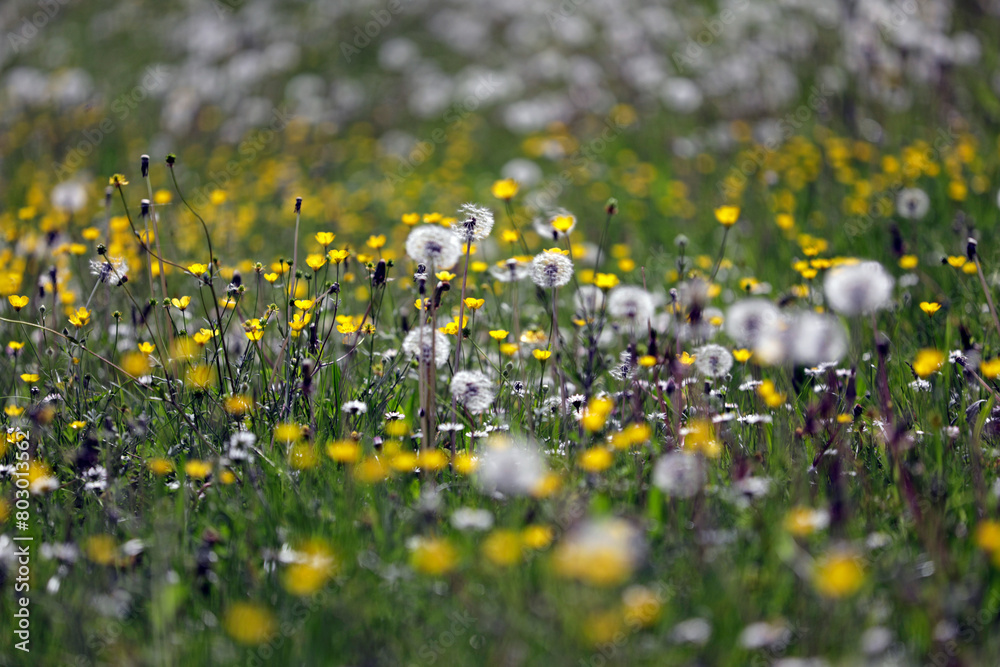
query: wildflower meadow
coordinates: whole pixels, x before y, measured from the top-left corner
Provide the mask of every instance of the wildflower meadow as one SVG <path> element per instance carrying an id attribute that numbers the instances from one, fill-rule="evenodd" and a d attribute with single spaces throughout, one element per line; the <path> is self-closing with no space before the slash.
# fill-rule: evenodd
<path id="1" fill-rule="evenodd" d="M 990 0 L 695 0 L 690 2 L 471 0 L 96 2 L 10 0 L 0 11 L 0 665 L 342 665 L 970 667 L 1000 665 L 1000 150 L 1000 4 Z"/>

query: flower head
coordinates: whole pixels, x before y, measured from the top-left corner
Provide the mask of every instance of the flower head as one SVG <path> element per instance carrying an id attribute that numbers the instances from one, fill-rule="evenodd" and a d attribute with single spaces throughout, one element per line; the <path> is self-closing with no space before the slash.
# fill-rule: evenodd
<path id="1" fill-rule="evenodd" d="M 501 261 L 490 267 L 489 272 L 495 279 L 501 282 L 512 282 L 524 279 L 531 271 L 531 264 L 519 258 L 516 257 Z"/>
<path id="2" fill-rule="evenodd" d="M 649 292 L 639 286 L 621 285 L 611 290 L 607 297 L 607 309 L 609 314 L 618 319 L 631 328 L 641 329 L 647 327 L 654 310 L 654 302 Z"/>
<path id="3" fill-rule="evenodd" d="M 652 475 L 652 484 L 669 496 L 684 498 L 689 498 L 698 493 L 706 482 L 706 473 L 703 458 L 684 452 L 674 452 L 663 455 L 655 464 Z"/>
<path id="4" fill-rule="evenodd" d="M 119 286 L 127 281 L 127 275 L 129 268 L 127 262 L 124 258 L 107 256 L 104 260 L 90 260 L 91 274 L 98 277 L 99 282 L 106 282 L 115 286 Z"/>
<path id="5" fill-rule="evenodd" d="M 537 233 L 544 239 L 550 239 L 554 241 L 567 236 L 575 227 L 577 221 L 575 216 L 568 211 L 560 208 L 553 211 L 543 216 L 538 217 L 533 221 L 533 225 Z"/>
<path id="6" fill-rule="evenodd" d="M 726 333 L 735 341 L 743 347 L 754 348 L 760 340 L 774 332 L 781 322 L 781 314 L 777 307 L 766 299 L 753 298 L 737 302 L 730 307 L 725 318 L 725 325 Z"/>
<path id="7" fill-rule="evenodd" d="M 824 282 L 824 291 L 828 305 L 835 311 L 844 315 L 851 316 L 871 313 L 886 308 L 892 299 L 894 280 L 879 262 L 865 261 L 860 263 L 833 268 L 826 275 Z"/>
<path id="8" fill-rule="evenodd" d="M 533 258 L 531 269 L 533 282 L 540 287 L 547 288 L 556 288 L 566 285 L 573 276 L 573 262 L 568 257 L 557 252 L 542 252 Z"/>
<path id="9" fill-rule="evenodd" d="M 695 363 L 696 367 L 701 374 L 707 377 L 712 378 L 720 377 L 729 372 L 733 364 L 733 357 L 727 348 L 720 345 L 712 344 L 707 344 L 695 350 Z"/>
<path id="10" fill-rule="evenodd" d="M 930 204 L 930 199 L 926 192 L 918 188 L 905 188 L 898 193 L 896 201 L 897 214 L 906 219 L 917 220 L 925 217 L 929 210 Z"/>
<path id="11" fill-rule="evenodd" d="M 407 254 L 416 262 L 441 269 L 449 268 L 457 262 L 461 254 L 461 247 L 458 237 L 451 231 L 435 225 L 425 225 L 414 228 L 407 238 L 405 246 Z"/>
<path id="12" fill-rule="evenodd" d="M 451 229 L 463 243 L 469 243 L 486 238 L 489 234 L 494 224 L 494 215 L 488 208 L 469 203 L 461 205 L 459 212 L 459 219 L 451 225 Z"/>
<path id="13" fill-rule="evenodd" d="M 494 436 L 488 441 L 477 471 L 477 481 L 486 493 L 499 493 L 512 496 L 525 496 L 536 492 L 548 474 L 548 468 L 542 456 L 531 442 L 512 439 L 504 436 Z"/>
<path id="14" fill-rule="evenodd" d="M 409 331 L 402 344 L 403 351 L 410 356 L 418 357 L 421 364 L 427 364 L 434 363 L 436 367 L 440 367 L 447 363 L 450 352 L 450 343 L 448 337 L 427 324 Z"/>
<path id="15" fill-rule="evenodd" d="M 459 404 L 463 405 L 471 414 L 478 414 L 486 410 L 492 404 L 495 394 L 492 381 L 480 371 L 459 371 L 453 376 L 450 388 L 451 394 Z"/>
<path id="16" fill-rule="evenodd" d="M 510 178 L 496 181 L 492 185 L 491 191 L 494 197 L 503 200 L 510 200 L 518 193 L 519 186 L 516 180 Z"/>

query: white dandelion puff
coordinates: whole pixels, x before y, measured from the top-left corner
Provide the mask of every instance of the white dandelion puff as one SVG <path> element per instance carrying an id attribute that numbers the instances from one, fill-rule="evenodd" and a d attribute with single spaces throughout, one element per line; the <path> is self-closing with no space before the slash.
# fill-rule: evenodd
<path id="1" fill-rule="evenodd" d="M 631 328 L 647 328 L 654 311 L 654 301 L 649 292 L 639 286 L 623 285 L 611 290 L 607 298 L 607 309 L 609 314 Z"/>
<path id="2" fill-rule="evenodd" d="M 767 299 L 746 299 L 735 303 L 730 307 L 726 315 L 724 324 L 726 332 L 735 342 L 744 347 L 754 348 L 762 337 L 770 335 L 780 326 L 781 316 L 779 309 Z"/>
<path id="3" fill-rule="evenodd" d="M 459 218 L 451 227 L 454 234 L 464 243 L 469 243 L 486 238 L 490 233 L 494 224 L 494 216 L 490 209 L 470 203 L 466 203 L 461 206 L 458 212 Z"/>
<path id="4" fill-rule="evenodd" d="M 477 482 L 489 494 L 498 493 L 510 496 L 524 496 L 532 494 L 540 485 L 548 473 L 547 464 L 538 450 L 532 443 L 503 436 L 493 436 L 487 443 L 477 471 Z"/>
<path id="5" fill-rule="evenodd" d="M 848 351 L 848 340 L 847 333 L 838 317 L 831 315 L 804 311 L 795 316 L 792 327 L 792 334 L 789 338 L 792 357 L 796 363 L 807 366 L 838 362 Z"/>
<path id="6" fill-rule="evenodd" d="M 410 232 L 405 245 L 407 255 L 416 262 L 440 269 L 446 269 L 452 267 L 458 260 L 461 255 L 462 249 L 457 236 L 449 230 L 439 226 L 427 224 L 417 227 Z"/>
<path id="7" fill-rule="evenodd" d="M 447 362 L 450 354 L 450 342 L 445 335 L 428 325 L 424 325 L 409 331 L 402 344 L 402 349 L 407 355 L 418 358 L 422 364 L 434 363 L 436 367 L 441 367 Z"/>
<path id="8" fill-rule="evenodd" d="M 695 365 L 699 372 L 703 375 L 710 378 L 717 378 L 726 375 L 732 367 L 733 363 L 733 358 L 729 350 L 720 345 L 712 344 L 707 344 L 695 350 Z"/>
<path id="9" fill-rule="evenodd" d="M 531 271 L 531 264 L 516 258 L 511 258 L 497 263 L 490 267 L 489 272 L 495 279 L 501 282 L 513 282 L 521 280 L 527 277 Z"/>
<path id="10" fill-rule="evenodd" d="M 64 181 L 55 186 L 51 193 L 51 202 L 53 207 L 62 211 L 73 213 L 81 211 L 86 205 L 88 199 L 86 186 L 81 181 Z"/>
<path id="11" fill-rule="evenodd" d="M 706 471 L 701 457 L 682 452 L 674 452 L 663 455 L 655 464 L 652 474 L 652 484 L 669 496 L 681 498 L 690 498 L 697 494 L 702 488 L 706 481 Z"/>
<path id="12" fill-rule="evenodd" d="M 906 219 L 917 220 L 924 218 L 929 211 L 930 203 L 930 199 L 926 192 L 918 188 L 905 188 L 898 193 L 896 201 L 897 214 Z"/>
<path id="13" fill-rule="evenodd" d="M 892 299 L 894 280 L 881 264 L 875 261 L 865 261 L 857 264 L 836 267 L 827 273 L 824 282 L 824 291 L 827 303 L 834 311 L 844 315 L 851 316 L 872 313 L 887 307 Z"/>
<path id="14" fill-rule="evenodd" d="M 582 313 L 587 314 L 594 314 L 603 308 L 605 301 L 605 294 L 603 290 L 593 285 L 584 285 L 574 294 L 574 302 L 577 310 Z"/>
<path id="15" fill-rule="evenodd" d="M 573 262 L 566 256 L 559 252 L 542 252 L 533 259 L 531 270 L 533 282 L 540 287 L 547 288 L 557 288 L 566 285 L 573 276 Z"/>
<path id="16" fill-rule="evenodd" d="M 90 264 L 91 274 L 98 277 L 99 282 L 103 282 L 118 286 L 127 281 L 127 276 L 129 269 L 127 261 L 121 257 L 116 257 L 106 256 L 105 260 L 90 260 Z"/>
<path id="17" fill-rule="evenodd" d="M 450 388 L 451 394 L 458 403 L 462 405 L 472 414 L 479 414 L 486 410 L 493 402 L 495 395 L 492 380 L 480 371 L 459 371 L 453 376 Z"/>

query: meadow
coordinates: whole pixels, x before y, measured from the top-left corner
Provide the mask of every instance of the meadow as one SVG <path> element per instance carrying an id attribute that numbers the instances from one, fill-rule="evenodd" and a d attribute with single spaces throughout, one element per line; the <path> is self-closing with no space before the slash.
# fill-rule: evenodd
<path id="1" fill-rule="evenodd" d="M 0 421 L 0 665 L 578 665 L 974 666 L 1000 663 L 1000 248 L 993 245 L 1000 205 L 1000 117 L 996 9 L 989 4 L 724 2 L 644 7 L 637 3 L 291 3 L 219 0 L 205 5 L 14 3 L 0 13 L 6 48 L 0 61 Z"/>

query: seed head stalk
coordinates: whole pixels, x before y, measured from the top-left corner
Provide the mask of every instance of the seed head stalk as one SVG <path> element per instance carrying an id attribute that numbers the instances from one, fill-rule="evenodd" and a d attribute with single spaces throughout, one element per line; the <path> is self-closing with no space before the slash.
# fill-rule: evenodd
<path id="1" fill-rule="evenodd" d="M 166 159 L 174 186 L 182 202 L 201 224 L 205 235 L 209 251 L 209 268 L 208 272 L 210 278 L 215 265 L 215 261 L 210 234 L 205 221 L 186 200 L 179 186 L 173 166 L 176 160 L 175 155 L 169 154 Z M 235 381 L 232 372 L 224 334 L 221 313 L 213 284 L 210 279 L 208 285 L 212 293 L 216 319 L 220 329 L 220 341 L 226 361 L 227 369 L 229 373 L 232 390 L 236 391 Z M 220 376 L 220 393 L 222 390 L 222 380 Z"/>
<path id="2" fill-rule="evenodd" d="M 149 206 L 149 217 L 152 222 L 154 239 L 158 264 L 161 293 L 164 300 L 169 298 L 164 268 L 163 256 L 158 228 L 158 222 L 155 212 L 155 208 L 153 192 L 149 175 L 148 163 L 149 159 L 147 155 L 143 155 L 141 161 L 142 174 L 147 187 Z M 168 339 L 172 344 L 173 338 L 173 325 L 167 328 Z M 166 317 L 170 320 L 169 311 L 166 311 Z M 148 244 L 148 231 L 147 233 L 147 246 Z"/>

